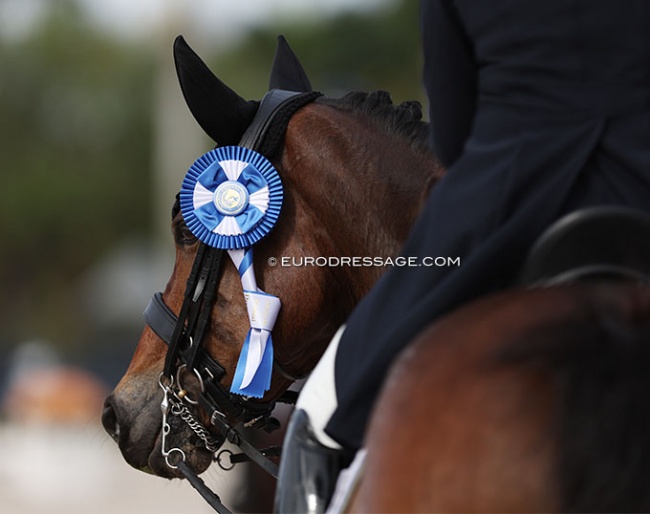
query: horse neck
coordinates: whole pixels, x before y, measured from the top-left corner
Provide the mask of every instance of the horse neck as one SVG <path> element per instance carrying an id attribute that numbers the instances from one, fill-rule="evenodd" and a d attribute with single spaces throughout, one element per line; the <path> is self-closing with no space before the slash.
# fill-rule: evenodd
<path id="1" fill-rule="evenodd" d="M 390 133 L 366 115 L 355 114 L 324 105 L 312 104 L 296 114 L 289 125 L 288 134 L 298 134 L 294 137 L 287 137 L 283 162 L 283 173 L 311 210 L 309 215 L 314 216 L 327 235 L 328 241 L 322 244 L 322 256 L 377 257 L 384 259 L 398 254 L 428 195 L 430 189 L 441 175 L 441 167 L 433 155 L 416 149 L 413 143 L 402 136 Z M 339 274 L 340 281 L 348 284 L 350 309 L 362 298 L 385 270 L 382 266 L 340 266 L 333 272 Z"/>

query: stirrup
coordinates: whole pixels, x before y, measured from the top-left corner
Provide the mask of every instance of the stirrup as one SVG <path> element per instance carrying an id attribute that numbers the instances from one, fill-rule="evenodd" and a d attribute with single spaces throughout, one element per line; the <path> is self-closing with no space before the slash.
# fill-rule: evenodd
<path id="1" fill-rule="evenodd" d="M 296 410 L 293 414 L 288 426 L 282 453 L 274 505 L 274 511 L 279 514 L 316 514 L 325 512 L 334 492 L 339 471 L 351 463 L 346 451 L 333 449 L 321 444 L 313 434 L 308 414 L 303 410 Z"/>

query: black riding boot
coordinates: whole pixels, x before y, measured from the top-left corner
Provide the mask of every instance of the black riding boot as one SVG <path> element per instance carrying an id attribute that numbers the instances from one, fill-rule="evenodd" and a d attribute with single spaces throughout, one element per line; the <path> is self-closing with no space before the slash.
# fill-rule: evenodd
<path id="1" fill-rule="evenodd" d="M 277 514 L 310 514 L 323 513 L 331 500 L 340 470 L 349 465 L 351 459 L 344 450 L 336 450 L 323 445 L 314 437 L 308 414 L 303 410 L 296 410 L 289 422 L 281 457 L 274 509 Z"/>

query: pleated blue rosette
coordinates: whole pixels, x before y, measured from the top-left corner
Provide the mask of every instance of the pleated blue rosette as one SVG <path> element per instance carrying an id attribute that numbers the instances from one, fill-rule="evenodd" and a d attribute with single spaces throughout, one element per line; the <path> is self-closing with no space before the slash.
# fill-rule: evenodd
<path id="1" fill-rule="evenodd" d="M 271 332 L 280 309 L 280 299 L 262 291 L 257 287 L 253 266 L 253 245 L 270 232 L 279 216 L 283 197 L 282 185 L 277 171 L 264 156 L 248 148 L 230 146 L 217 148 L 203 155 L 191 166 L 182 183 L 180 195 L 180 204 L 186 225 L 199 240 L 210 246 L 227 250 L 239 273 L 242 283 L 251 327 L 242 348 L 231 386 L 231 392 L 250 397 L 261 398 L 269 388 L 273 366 L 273 350 Z"/>
<path id="2" fill-rule="evenodd" d="M 190 168 L 183 181 L 180 194 L 181 209 L 187 226 L 199 240 L 213 247 L 229 250 L 250 247 L 271 231 L 278 218 L 283 198 L 282 184 L 279 175 L 273 166 L 264 156 L 250 149 L 234 146 L 228 146 L 214 149 L 200 157 Z"/>

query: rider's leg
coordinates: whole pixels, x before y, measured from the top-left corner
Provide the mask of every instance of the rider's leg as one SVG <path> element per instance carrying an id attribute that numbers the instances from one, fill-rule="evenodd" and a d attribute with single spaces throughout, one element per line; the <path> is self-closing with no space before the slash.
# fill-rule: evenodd
<path id="1" fill-rule="evenodd" d="M 324 513 L 334 491 L 339 471 L 350 463 L 351 457 L 341 446 L 323 431 L 337 405 L 334 377 L 334 365 L 336 352 L 344 327 L 341 327 L 333 339 L 328 348 L 302 389 L 293 415 L 289 423 L 282 454 L 275 500 L 275 511 L 282 514 L 299 513 Z"/>

